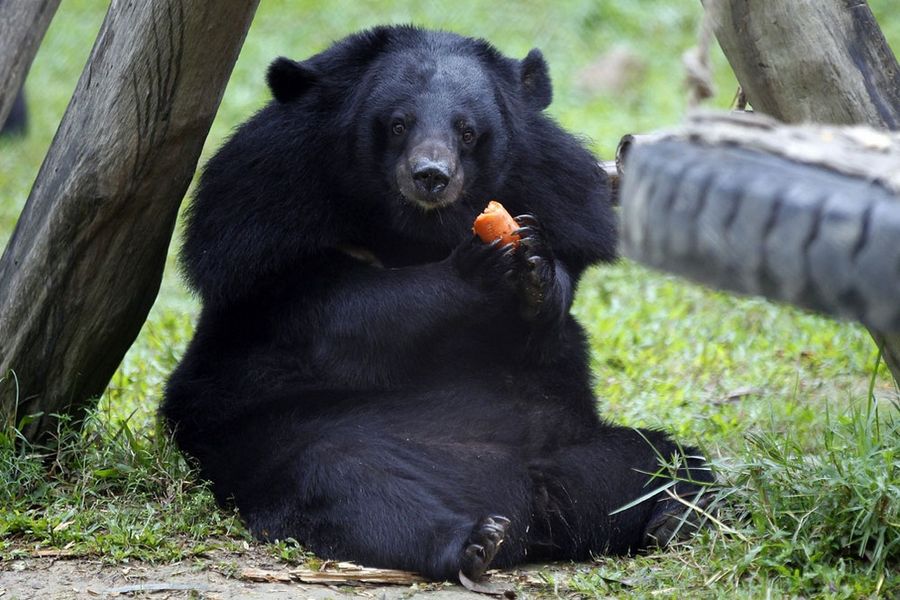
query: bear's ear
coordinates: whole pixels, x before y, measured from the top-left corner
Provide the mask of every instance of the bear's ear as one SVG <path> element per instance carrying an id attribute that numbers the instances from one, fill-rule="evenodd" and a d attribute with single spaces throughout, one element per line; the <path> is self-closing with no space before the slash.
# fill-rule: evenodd
<path id="1" fill-rule="evenodd" d="M 520 78 L 526 101 L 528 105 L 536 110 L 544 110 L 552 101 L 552 86 L 547 65 L 540 50 L 535 48 L 531 50 L 521 63 L 520 70 Z"/>
<path id="2" fill-rule="evenodd" d="M 281 103 L 287 103 L 303 95 L 317 81 L 317 74 L 311 67 L 306 64 L 283 57 L 279 57 L 270 64 L 267 73 L 267 81 L 275 99 Z"/>

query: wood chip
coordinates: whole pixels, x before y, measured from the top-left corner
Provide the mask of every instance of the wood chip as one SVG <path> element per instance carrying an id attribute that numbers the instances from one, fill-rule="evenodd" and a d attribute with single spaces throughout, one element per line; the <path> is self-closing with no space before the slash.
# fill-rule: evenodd
<path id="1" fill-rule="evenodd" d="M 145 583 L 102 589 L 99 593 L 106 594 L 125 594 L 139 592 L 181 591 L 192 591 L 205 592 L 210 590 L 209 586 L 199 583 L 156 582 L 152 583 Z"/>
<path id="2" fill-rule="evenodd" d="M 718 399 L 713 402 L 714 405 L 721 405 L 740 400 L 744 397 L 761 395 L 764 391 L 762 389 L 748 386 L 735 389 L 726 394 L 724 397 Z"/>
<path id="3" fill-rule="evenodd" d="M 32 557 L 37 558 L 64 558 L 73 557 L 77 555 L 76 553 L 70 550 L 62 549 L 39 549 L 32 552 Z"/>
<path id="4" fill-rule="evenodd" d="M 332 584 L 345 584 L 358 583 L 388 585 L 410 585 L 427 581 L 415 573 L 399 570 L 368 568 L 347 562 L 325 562 L 320 570 L 301 568 L 279 571 L 260 569 L 243 569 L 240 575 L 241 579 L 260 582 L 284 582 L 297 581 L 305 583 Z"/>
<path id="5" fill-rule="evenodd" d="M 505 589 L 496 584 L 489 582 L 482 581 L 476 582 L 469 579 L 461 570 L 458 575 L 461 584 L 470 591 L 481 594 L 512 599 L 516 599 L 516 594 L 513 590 Z"/>
<path id="6" fill-rule="evenodd" d="M 248 568 L 241 571 L 240 578 L 244 580 L 256 582 L 283 582 L 287 583 L 292 581 L 291 575 L 285 571 L 276 571 L 252 568 Z"/>

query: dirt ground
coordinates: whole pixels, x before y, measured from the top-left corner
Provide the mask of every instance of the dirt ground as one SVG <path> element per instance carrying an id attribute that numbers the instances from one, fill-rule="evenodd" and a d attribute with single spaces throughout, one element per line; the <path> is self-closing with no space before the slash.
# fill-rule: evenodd
<path id="1" fill-rule="evenodd" d="M 362 598 L 389 600 L 420 598 L 431 600 L 487 600 L 493 597 L 522 599 L 555 596 L 554 590 L 538 576 L 538 571 L 555 573 L 562 582 L 578 567 L 562 565 L 550 567 L 534 567 L 492 575 L 491 585 L 500 592 L 509 590 L 506 595 L 493 596 L 474 593 L 457 584 L 441 583 L 393 585 L 327 585 L 296 582 L 256 582 L 245 579 L 248 572 L 261 570 L 286 576 L 291 568 L 267 556 L 252 552 L 241 554 L 217 552 L 204 559 L 172 564 L 158 565 L 133 561 L 111 564 L 92 558 L 44 557 L 26 558 L 0 563 L 0 600 L 62 600 L 88 598 L 147 598 L 158 600 L 190 598 L 214 600 L 293 599 L 312 600 Z M 562 590 L 556 590 L 563 597 L 575 597 Z"/>

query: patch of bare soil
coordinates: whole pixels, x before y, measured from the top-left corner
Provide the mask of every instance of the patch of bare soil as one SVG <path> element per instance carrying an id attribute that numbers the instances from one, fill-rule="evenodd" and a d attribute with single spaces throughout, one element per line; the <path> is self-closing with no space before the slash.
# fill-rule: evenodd
<path id="1" fill-rule="evenodd" d="M 358 580 L 378 580 L 381 574 L 355 570 L 344 563 L 326 563 L 327 576 L 288 566 L 264 554 L 252 551 L 240 554 L 217 551 L 205 558 L 171 564 L 156 565 L 134 561 L 111 564 L 93 558 L 57 556 L 24 558 L 0 563 L 0 600 L 62 600 L 88 598 L 150 598 L 156 600 L 189 598 L 214 600 L 291 599 L 328 599 L 369 598 L 379 600 L 422 598 L 429 600 L 487 600 L 491 598 L 535 598 L 549 594 L 566 596 L 564 590 L 554 590 L 538 574 L 538 569 L 547 573 L 548 567 L 535 567 L 493 574 L 488 584 L 496 593 L 492 596 L 472 592 L 457 584 L 411 582 L 393 572 L 384 573 L 385 580 L 402 582 L 394 585 L 367 583 Z M 549 570 L 565 580 L 573 568 L 555 564 Z M 345 583 L 307 583 L 309 575 L 314 580 L 339 580 Z"/>

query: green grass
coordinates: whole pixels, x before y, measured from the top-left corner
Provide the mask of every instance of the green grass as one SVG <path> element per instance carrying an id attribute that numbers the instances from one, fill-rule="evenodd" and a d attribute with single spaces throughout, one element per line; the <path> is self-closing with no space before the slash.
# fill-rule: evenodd
<path id="1" fill-rule="evenodd" d="M 633 559 L 602 559 L 565 582 L 548 581 L 545 594 L 561 583 L 586 596 L 633 595 L 637 597 L 890 597 L 900 593 L 900 439 L 894 387 L 865 329 L 762 301 L 713 292 L 625 261 L 591 270 L 580 286 L 575 312 L 590 333 L 600 409 L 612 419 L 628 425 L 668 427 L 686 442 L 702 444 L 715 460 L 727 499 L 718 515 L 724 523 L 675 550 Z M 202 555 L 214 547 L 232 548 L 251 542 L 234 514 L 217 509 L 209 492 L 157 428 L 155 413 L 164 383 L 191 335 L 198 304 L 183 287 L 171 258 L 162 289 L 148 321 L 82 431 L 61 426 L 58 446 L 48 450 L 14 445 L 15 429 L 0 431 L 0 558 L 7 559 L 50 548 L 117 562 L 128 557 L 167 562 Z M 304 57 L 353 30 L 383 22 L 414 22 L 489 38 L 504 52 L 523 57 L 533 45 L 543 48 L 555 83 L 554 117 L 579 134 L 601 155 L 610 156 L 620 135 L 676 124 L 685 111 L 679 55 L 694 43 L 699 4 L 682 0 L 587 1 L 502 3 L 434 2 L 324 3 L 264 0 L 236 67 L 203 154 L 208 157 L 233 127 L 267 101 L 262 72 L 277 54 Z M 27 140 L 0 140 L 0 244 L 8 238 L 76 82 L 107 5 L 97 0 L 66 0 L 54 21 L 27 82 L 33 127 Z M 613 94 L 591 94 L 576 83 L 580 71 L 610 47 L 626 47 L 645 64 L 631 84 Z M 893 46 L 900 47 L 900 12 L 891 11 L 893 0 L 870 2 Z M 719 92 L 710 104 L 726 108 L 734 92 L 734 80 L 718 51 L 713 58 Z M 289 540 L 268 548 L 273 557 L 293 563 L 308 557 Z"/>

